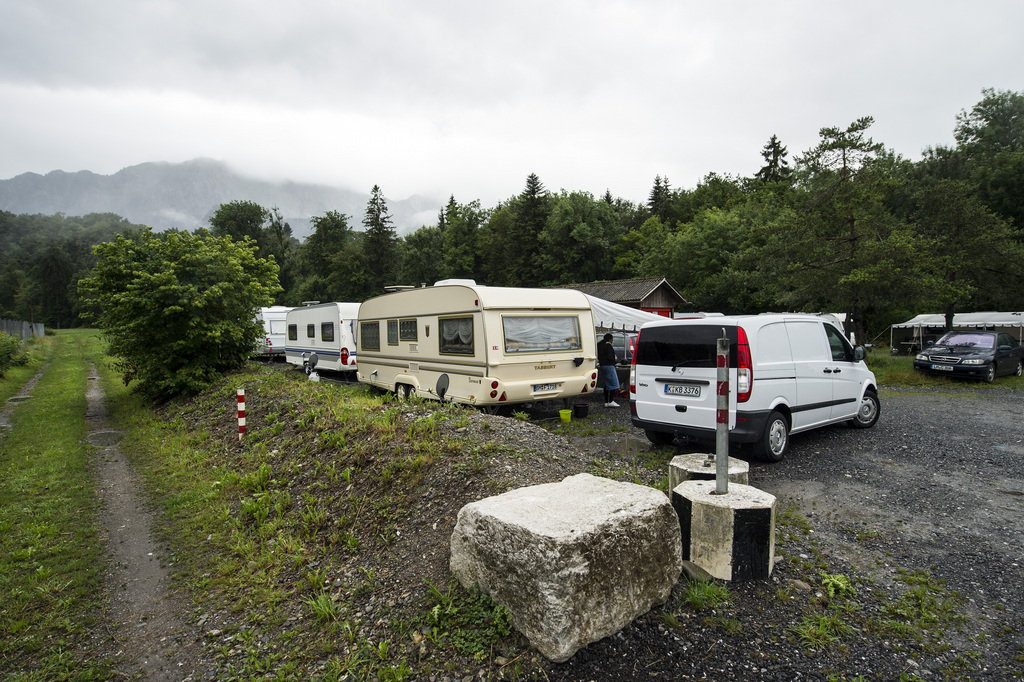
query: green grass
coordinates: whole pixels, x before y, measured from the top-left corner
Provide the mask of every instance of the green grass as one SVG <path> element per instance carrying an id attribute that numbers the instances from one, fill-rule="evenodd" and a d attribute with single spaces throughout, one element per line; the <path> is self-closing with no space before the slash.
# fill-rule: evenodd
<path id="1" fill-rule="evenodd" d="M 979 380 L 958 379 L 929 375 L 913 369 L 913 355 L 892 356 L 886 352 L 874 351 L 869 354 L 866 361 L 870 369 L 875 373 L 877 381 L 881 387 L 925 387 L 941 389 L 962 388 L 966 386 L 974 388 L 1024 388 L 1024 377 L 1008 376 L 998 377 L 991 385 Z"/>
<path id="2" fill-rule="evenodd" d="M 96 521 L 99 506 L 90 473 L 84 416 L 87 369 L 82 357 L 101 358 L 98 334 L 84 329 L 58 333 L 33 350 L 33 359 L 27 367 L 13 369 L 2 382 L 2 394 L 11 395 L 48 360 L 51 364 L 32 392 L 32 398 L 19 404 L 12 416 L 12 429 L 2 437 L 0 452 L 0 668 L 13 680 L 112 679 L 110 662 L 92 660 L 70 652 L 88 651 L 88 631 L 102 614 L 102 557 Z"/>

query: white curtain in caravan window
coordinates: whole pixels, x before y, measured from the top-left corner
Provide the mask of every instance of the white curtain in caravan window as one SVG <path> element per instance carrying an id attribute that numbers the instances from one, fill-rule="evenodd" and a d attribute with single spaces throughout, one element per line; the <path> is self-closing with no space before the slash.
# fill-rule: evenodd
<path id="1" fill-rule="evenodd" d="M 502 320 L 506 353 L 522 353 L 558 350 L 559 351 L 579 351 L 582 347 L 578 316 L 504 316 Z"/>
<path id="2" fill-rule="evenodd" d="M 456 353 L 473 354 L 473 320 L 470 316 L 465 318 L 455 318 L 443 319 L 439 321 L 442 341 L 441 348 L 441 353 Z"/>

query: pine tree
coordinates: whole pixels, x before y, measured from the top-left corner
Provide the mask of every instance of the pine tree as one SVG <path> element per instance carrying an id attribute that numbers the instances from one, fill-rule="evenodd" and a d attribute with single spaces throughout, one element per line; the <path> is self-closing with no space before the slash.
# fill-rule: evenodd
<path id="1" fill-rule="evenodd" d="M 398 260 L 399 256 L 398 239 L 385 199 L 379 186 L 373 185 L 362 223 L 366 229 L 363 244 L 364 258 L 371 272 L 370 283 L 374 293 L 383 292 L 386 285 L 393 284 L 398 272 Z"/>

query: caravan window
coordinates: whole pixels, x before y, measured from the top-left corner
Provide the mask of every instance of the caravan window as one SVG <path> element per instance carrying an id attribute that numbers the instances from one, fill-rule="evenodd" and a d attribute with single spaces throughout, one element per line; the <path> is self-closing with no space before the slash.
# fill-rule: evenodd
<path id="1" fill-rule="evenodd" d="M 325 322 L 321 324 L 321 340 L 325 342 L 334 342 L 334 322 Z"/>
<path id="2" fill-rule="evenodd" d="M 418 336 L 417 329 L 417 321 L 414 319 L 404 319 L 399 321 L 399 336 L 402 341 L 417 341 Z"/>
<path id="3" fill-rule="evenodd" d="M 283 334 L 285 330 L 285 320 L 278 320 L 270 320 L 270 328 L 269 330 L 270 334 Z"/>
<path id="4" fill-rule="evenodd" d="M 379 322 L 362 322 L 360 325 L 360 333 L 359 350 L 380 351 Z"/>
<path id="5" fill-rule="evenodd" d="M 502 316 L 502 323 L 506 353 L 527 353 L 549 351 L 578 351 L 582 349 L 582 338 L 580 331 L 578 316 Z"/>
<path id="6" fill-rule="evenodd" d="M 315 338 L 315 324 L 307 324 L 307 338 Z"/>
<path id="7" fill-rule="evenodd" d="M 387 340 L 389 345 L 398 345 L 398 320 L 387 320 Z"/>
<path id="8" fill-rule="evenodd" d="M 445 354 L 463 354 L 474 355 L 473 322 L 473 317 L 456 317 L 454 318 L 443 318 L 439 320 L 440 332 L 440 353 Z"/>
<path id="9" fill-rule="evenodd" d="M 288 340 L 295 341 L 297 340 L 297 324 L 289 324 L 288 327 Z"/>

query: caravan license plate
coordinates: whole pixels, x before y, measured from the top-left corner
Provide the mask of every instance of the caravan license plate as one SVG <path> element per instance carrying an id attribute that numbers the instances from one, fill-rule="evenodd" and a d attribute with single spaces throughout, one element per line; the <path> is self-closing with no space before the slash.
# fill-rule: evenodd
<path id="1" fill-rule="evenodd" d="M 932 364 L 931 367 L 932 370 L 945 371 L 953 371 L 953 366 L 949 365 Z"/>
<path id="2" fill-rule="evenodd" d="M 665 394 L 672 395 L 700 397 L 701 393 L 700 386 L 694 385 L 666 384 L 665 387 Z"/>
<path id="3" fill-rule="evenodd" d="M 540 392 L 553 391 L 557 389 L 557 384 L 550 383 L 548 384 L 539 384 L 533 386 L 533 392 Z"/>

